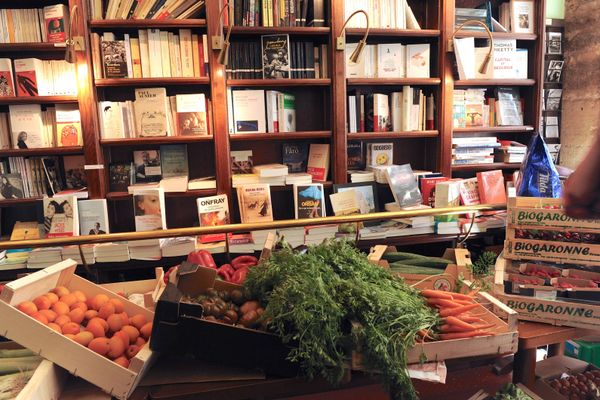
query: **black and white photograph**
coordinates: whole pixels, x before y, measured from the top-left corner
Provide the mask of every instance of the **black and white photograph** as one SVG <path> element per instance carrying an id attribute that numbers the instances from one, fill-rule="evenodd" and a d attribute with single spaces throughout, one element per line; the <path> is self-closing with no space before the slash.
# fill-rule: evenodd
<path id="1" fill-rule="evenodd" d="M 562 76 L 562 70 L 564 61 L 560 60 L 551 60 L 548 65 L 546 76 L 546 82 L 551 83 L 560 83 Z"/>
<path id="2" fill-rule="evenodd" d="M 547 89 L 545 92 L 545 105 L 544 110 L 551 112 L 556 112 L 560 111 L 561 100 L 562 96 L 562 89 Z"/>
<path id="3" fill-rule="evenodd" d="M 562 32 L 548 32 L 547 47 L 547 54 L 558 55 L 562 54 Z"/>
<path id="4" fill-rule="evenodd" d="M 161 165 L 160 152 L 157 150 L 144 150 L 140 151 L 134 151 L 135 178 L 136 182 L 153 182 L 160 181 L 161 177 Z"/>
<path id="5" fill-rule="evenodd" d="M 9 174 L 4 174 L 0 175 L 0 199 L 19 199 L 24 198 L 23 190 L 23 186 L 21 174 L 17 173 L 13 173 Z"/>
<path id="6" fill-rule="evenodd" d="M 263 76 L 264 79 L 273 79 L 290 78 L 290 60 L 289 39 L 289 35 L 262 35 L 262 42 Z"/>

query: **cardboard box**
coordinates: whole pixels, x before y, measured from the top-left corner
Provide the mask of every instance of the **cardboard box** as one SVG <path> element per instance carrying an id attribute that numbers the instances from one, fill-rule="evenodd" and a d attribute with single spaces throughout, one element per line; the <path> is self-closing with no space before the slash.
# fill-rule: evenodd
<path id="1" fill-rule="evenodd" d="M 75 275 L 76 261 L 66 260 L 59 263 L 7 284 L 0 296 L 0 331 L 2 335 L 33 351 L 67 370 L 72 374 L 81 377 L 120 399 L 125 399 L 132 393 L 139 381 L 151 364 L 154 357 L 147 343 L 131 361 L 130 366 L 126 369 L 67 338 L 18 310 L 14 306 L 43 294 L 60 285 L 65 286 L 71 290 L 81 290 L 87 297 L 103 293 L 112 298 L 119 296 L 95 284 Z M 155 314 L 121 297 L 126 312 L 130 315 L 143 314 L 151 322 Z"/>
<path id="2" fill-rule="evenodd" d="M 179 271 L 178 285 L 168 284 L 157 304 L 156 313 L 150 344 L 152 350 L 172 354 L 183 354 L 190 353 L 202 360 L 247 368 L 259 368 L 270 374 L 281 376 L 296 376 L 298 372 L 298 365 L 285 360 L 291 348 L 283 344 L 279 336 L 266 332 L 202 319 L 203 311 L 202 305 L 185 301 L 184 295 L 196 296 L 211 288 L 230 291 L 241 286 L 222 281 L 216 280 L 216 270 L 182 262 Z"/>
<path id="3" fill-rule="evenodd" d="M 164 270 L 160 267 L 156 267 L 155 272 L 156 278 L 154 279 L 108 283 L 99 285 L 115 293 L 123 293 L 127 296 L 134 294 L 138 294 L 143 296 L 143 306 L 149 310 L 154 310 L 159 297 L 166 286 L 164 282 Z"/>
<path id="4" fill-rule="evenodd" d="M 589 363 L 566 356 L 554 356 L 542 361 L 538 362 L 536 366 L 536 377 L 538 377 L 535 383 L 535 392 L 539 394 L 544 400 L 569 400 L 569 398 L 554 389 L 550 383 L 553 379 L 560 378 L 563 374 L 574 375 L 583 372 L 597 369 Z"/>

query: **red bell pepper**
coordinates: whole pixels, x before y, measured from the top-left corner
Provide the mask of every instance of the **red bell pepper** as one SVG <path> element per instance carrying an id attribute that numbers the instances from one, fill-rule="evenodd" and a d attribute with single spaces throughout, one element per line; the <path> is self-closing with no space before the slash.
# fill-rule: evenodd
<path id="1" fill-rule="evenodd" d="M 235 271 L 231 265 L 229 264 L 224 264 L 218 269 L 217 274 L 223 278 L 223 280 L 227 281 L 227 282 L 231 281 L 231 279 Z"/>
<path id="2" fill-rule="evenodd" d="M 164 277 L 163 279 L 165 284 L 167 284 L 169 282 L 169 278 L 172 273 L 177 269 L 179 265 L 171 267 L 170 267 L 164 275 Z"/>
<path id="3" fill-rule="evenodd" d="M 239 269 L 254 266 L 258 264 L 258 260 L 256 257 L 249 255 L 244 255 L 234 258 L 231 262 L 231 264 L 234 269 Z"/>
<path id="4" fill-rule="evenodd" d="M 198 250 L 200 251 L 195 251 L 188 254 L 187 261 L 208 268 L 217 269 L 216 264 L 210 252 L 206 250 Z"/>
<path id="5" fill-rule="evenodd" d="M 245 267 L 246 268 L 241 268 L 236 270 L 232 277 L 230 282 L 238 284 L 242 284 L 245 280 L 249 270 L 249 268 Z"/>

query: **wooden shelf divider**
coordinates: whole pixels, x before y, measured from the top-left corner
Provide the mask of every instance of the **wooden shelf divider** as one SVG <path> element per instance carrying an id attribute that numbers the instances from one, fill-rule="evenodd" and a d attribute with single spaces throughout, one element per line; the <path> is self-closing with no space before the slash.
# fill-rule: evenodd
<path id="1" fill-rule="evenodd" d="M 331 79 L 322 78 L 324 79 L 231 79 L 227 80 L 227 86 L 232 87 L 281 87 L 304 86 L 331 86 Z"/>
<path id="2" fill-rule="evenodd" d="M 347 136 L 349 140 L 367 140 L 378 139 L 413 138 L 424 138 L 439 137 L 439 131 L 435 130 L 427 130 L 425 131 L 418 131 L 396 132 L 368 132 L 348 133 Z"/>
<path id="3" fill-rule="evenodd" d="M 332 138 L 332 131 L 300 131 L 298 132 L 261 133 L 243 134 L 245 133 L 230 134 L 229 137 L 230 141 L 250 141 L 273 140 L 287 140 L 310 139 Z"/>
<path id="4" fill-rule="evenodd" d="M 170 136 L 150 137 L 132 138 L 110 139 L 101 139 L 100 142 L 102 146 L 112 147 L 123 146 L 151 145 L 162 144 L 192 143 L 199 142 L 210 142 L 214 139 L 212 135 L 195 135 L 193 136 Z"/>
<path id="5" fill-rule="evenodd" d="M 207 24 L 205 19 L 165 19 L 161 20 L 153 19 L 111 19 L 107 20 L 91 20 L 89 26 L 93 29 L 125 29 L 148 28 L 193 28 L 191 27 L 205 28 Z"/>
<path id="6" fill-rule="evenodd" d="M 0 157 L 18 157 L 35 156 L 58 155 L 83 154 L 83 146 L 74 146 L 72 147 L 54 147 L 42 148 L 20 149 L 4 149 L 0 150 Z"/>
<path id="7" fill-rule="evenodd" d="M 0 105 L 21 104 L 42 104 L 65 103 L 74 103 L 78 102 L 77 96 L 31 96 L 29 97 L 0 97 Z"/>
<path id="8" fill-rule="evenodd" d="M 102 79 L 96 79 L 95 83 L 97 87 L 122 86 L 158 86 L 187 85 L 207 85 L 211 83 L 209 77 L 194 77 L 196 78 L 186 77 L 185 78 L 179 77 L 171 78 L 165 77 L 163 78 L 124 78 Z"/>

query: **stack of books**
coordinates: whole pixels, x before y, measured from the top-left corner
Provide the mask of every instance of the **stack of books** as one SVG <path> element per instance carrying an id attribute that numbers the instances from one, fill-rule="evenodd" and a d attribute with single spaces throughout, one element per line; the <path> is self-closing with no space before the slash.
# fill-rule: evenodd
<path id="1" fill-rule="evenodd" d="M 158 260 L 162 257 L 161 248 L 161 239 L 148 239 L 146 240 L 140 240 L 132 241 L 128 242 L 129 253 L 130 259 L 141 260 Z"/>
<path id="2" fill-rule="evenodd" d="M 433 233 L 434 220 L 434 216 L 422 216 L 420 217 L 400 218 L 394 220 L 404 224 L 408 225 L 413 228 L 431 228 Z M 426 209 L 430 209 L 431 207 L 424 204 L 412 207 L 401 208 L 395 203 L 385 203 L 385 210 L 390 212 L 408 210 Z"/>
<path id="3" fill-rule="evenodd" d="M 305 238 L 305 245 L 315 245 L 320 243 L 327 239 L 335 238 L 338 231 L 338 225 L 321 225 L 319 226 L 307 226 L 305 230 L 306 231 Z"/>
<path id="4" fill-rule="evenodd" d="M 349 18 L 351 14 L 357 10 L 362 9 L 368 13 L 369 17 L 369 24 L 370 28 L 413 29 L 421 29 L 417 20 L 411 8 L 406 0 L 385 0 L 373 2 L 365 2 L 358 0 L 345 0 L 344 4 L 345 12 L 345 19 Z M 366 28 L 367 24 L 366 18 L 362 14 L 358 14 L 353 18 L 348 21 L 348 28 Z"/>
<path id="5" fill-rule="evenodd" d="M 26 249 L 16 249 L 6 250 L 5 256 L 0 263 L 0 270 L 4 270 L 25 269 L 27 265 L 28 256 L 31 250 L 32 251 L 31 247 Z"/>
<path id="6" fill-rule="evenodd" d="M 85 260 L 85 264 L 95 264 L 95 259 L 94 250 L 97 245 L 91 244 L 86 244 L 79 246 L 74 245 L 70 246 L 64 246 L 62 249 L 62 260 L 71 259 L 77 262 L 78 265 L 83 265 L 84 261 L 81 256 L 79 249 L 80 246 Z"/>
<path id="7" fill-rule="evenodd" d="M 268 235 L 271 233 L 276 236 L 276 230 L 260 230 L 258 231 L 252 231 L 251 234 L 252 240 L 254 244 L 254 247 L 253 245 L 255 251 L 259 251 L 263 249 L 266 240 Z"/>
<path id="8" fill-rule="evenodd" d="M 96 245 L 94 249 L 94 256 L 97 262 L 124 262 L 130 260 L 129 250 L 127 242 L 114 242 L 110 243 L 104 243 Z"/>
<path id="9" fill-rule="evenodd" d="M 452 165 L 459 165 L 484 164 L 490 164 L 494 162 L 494 153 L 496 148 L 500 147 L 500 144 L 495 136 L 477 137 L 474 136 L 470 137 L 452 138 Z"/>
<path id="10" fill-rule="evenodd" d="M 288 174 L 285 178 L 285 184 L 288 185 L 304 185 L 312 183 L 312 175 L 311 175 L 307 173 L 299 172 L 301 173 L 292 173 Z"/>
<path id="11" fill-rule="evenodd" d="M 27 269 L 42 269 L 62 261 L 62 247 L 47 247 L 45 248 L 37 248 L 31 251 L 29 254 L 27 262 Z"/>
<path id="12" fill-rule="evenodd" d="M 250 174 L 233 174 L 232 177 L 232 186 L 233 188 L 237 188 L 244 185 L 259 183 L 260 181 L 259 176 L 256 174 L 248 173 Z"/>
<path id="13" fill-rule="evenodd" d="M 286 186 L 286 178 L 288 174 L 288 166 L 283 164 L 277 164 L 273 164 L 257 165 L 253 167 L 253 173 L 257 175 L 259 179 L 259 183 L 268 184 L 272 186 Z"/>
<path id="14" fill-rule="evenodd" d="M 527 149 L 527 146 L 518 142 L 514 141 L 508 141 L 500 140 L 501 147 L 495 149 L 495 162 L 514 163 L 521 163 L 524 161 Z"/>
<path id="15" fill-rule="evenodd" d="M 196 250 L 196 239 L 193 237 L 178 237 L 176 238 L 171 238 L 163 239 L 160 248 L 162 257 L 168 257 L 185 256 L 192 252 Z"/>
<path id="16" fill-rule="evenodd" d="M 371 182 L 375 181 L 375 175 L 373 171 L 349 171 L 350 179 L 351 182 L 354 183 Z"/>

